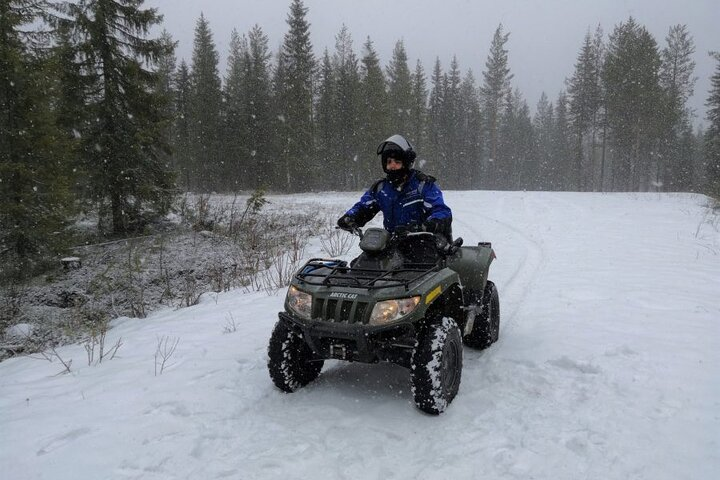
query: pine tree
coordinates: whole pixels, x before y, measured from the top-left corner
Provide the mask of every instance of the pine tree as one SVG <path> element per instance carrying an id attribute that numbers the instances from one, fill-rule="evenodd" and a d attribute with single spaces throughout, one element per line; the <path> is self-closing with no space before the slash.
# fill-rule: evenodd
<path id="1" fill-rule="evenodd" d="M 301 0 L 293 0 L 287 20 L 289 30 L 286 34 L 279 54 L 275 85 L 276 91 L 276 106 L 281 123 L 278 134 L 281 142 L 278 161 L 281 167 L 282 187 L 287 191 L 302 191 L 316 186 L 314 180 L 319 170 L 314 161 L 315 154 L 313 116 L 313 81 L 316 70 L 316 62 L 313 53 L 309 30 L 310 26 L 306 18 L 308 10 Z"/>
<path id="2" fill-rule="evenodd" d="M 717 62 L 715 70 L 711 78 L 711 88 L 706 102 L 707 112 L 708 127 L 704 137 L 704 146 L 707 169 L 706 180 L 707 192 L 717 199 L 720 199 L 720 52 L 711 52 L 710 54 Z"/>
<path id="3" fill-rule="evenodd" d="M 538 159 L 536 145 L 536 138 L 530 114 L 530 108 L 517 89 L 516 97 L 521 100 L 516 118 L 516 124 L 515 131 L 517 158 L 516 165 L 517 171 L 515 176 L 517 180 L 514 188 L 522 190 L 536 190 L 539 188 L 538 175 Z"/>
<path id="4" fill-rule="evenodd" d="M 249 151 L 249 160 L 252 164 L 251 171 L 255 172 L 251 182 L 252 189 L 269 187 L 271 179 L 275 176 L 275 163 L 271 150 L 272 123 L 271 116 L 271 94 L 270 65 L 271 55 L 269 49 L 269 40 L 259 25 L 255 25 L 248 34 L 249 44 L 249 50 L 246 65 L 247 70 L 245 78 L 246 83 L 245 111 L 247 127 L 247 147 Z"/>
<path id="5" fill-rule="evenodd" d="M 72 34 L 72 24 L 68 22 L 59 22 L 55 31 L 55 46 L 53 50 L 52 59 L 57 76 L 57 87 L 54 95 L 56 104 L 55 111 L 57 125 L 64 134 L 73 141 L 73 145 L 77 151 L 80 133 L 86 130 L 90 119 L 85 104 L 85 91 L 88 87 L 86 79 L 83 75 L 81 66 L 77 60 L 79 54 L 77 46 L 73 43 Z"/>
<path id="6" fill-rule="evenodd" d="M 290 130 L 287 118 L 287 108 L 286 99 L 288 94 L 286 90 L 289 77 L 286 61 L 282 53 L 282 45 L 276 54 L 276 62 L 272 79 L 271 99 L 272 109 L 272 133 L 271 150 L 275 161 L 274 170 L 275 174 L 269 184 L 270 188 L 276 190 L 285 190 L 290 183 L 290 165 L 291 159 L 289 147 L 290 137 Z"/>
<path id="7" fill-rule="evenodd" d="M 176 117 L 175 104 L 176 91 L 175 93 L 177 61 L 175 54 L 176 43 L 168 31 L 163 30 L 159 42 L 167 47 L 167 51 L 159 57 L 157 64 L 157 78 L 156 91 L 159 98 L 159 107 L 161 110 L 161 117 L 168 120 L 163 122 L 161 127 L 162 143 L 170 149 L 160 152 L 161 161 L 176 174 L 179 170 L 173 150 L 173 121 Z"/>
<path id="8" fill-rule="evenodd" d="M 485 64 L 486 69 L 483 73 L 483 84 L 480 89 L 481 103 L 486 141 L 487 143 L 485 165 L 487 171 L 484 178 L 484 186 L 493 186 L 498 179 L 497 170 L 504 167 L 496 165 L 498 152 L 498 133 L 501 111 L 505 100 L 510 91 L 510 81 L 513 77 L 508 66 L 508 52 L 505 48 L 510 32 L 504 34 L 502 25 L 498 25 L 491 44 L 489 56 Z"/>
<path id="9" fill-rule="evenodd" d="M 659 162 L 656 181 L 657 185 L 664 184 L 668 190 L 687 191 L 691 189 L 692 167 L 692 157 L 689 140 L 692 135 L 692 129 L 690 119 L 691 113 L 687 107 L 687 101 L 692 96 L 696 79 L 694 72 L 695 63 L 692 58 L 695 51 L 694 43 L 685 25 L 676 25 L 670 28 L 666 41 L 666 45 L 661 52 L 662 63 L 659 74 L 660 85 L 665 96 L 666 103 L 661 125 L 662 129 Z"/>
<path id="10" fill-rule="evenodd" d="M 411 79 L 411 97 L 409 125 L 407 135 L 414 142 L 414 146 L 418 154 L 426 149 L 427 143 L 427 128 L 426 124 L 427 120 L 427 105 L 428 95 L 425 72 L 421 62 L 417 59 L 415 70 Z"/>
<path id="11" fill-rule="evenodd" d="M 334 154 L 340 162 L 340 171 L 346 171 L 349 175 L 345 177 L 346 188 L 359 189 L 364 182 L 363 171 L 359 162 L 359 155 L 361 148 L 357 132 L 359 127 L 360 75 L 357 57 L 353 50 L 352 41 L 348 28 L 344 25 L 336 37 L 336 49 L 333 57 L 336 85 L 335 91 L 336 111 L 335 121 L 338 127 L 338 131 L 335 139 L 335 149 Z"/>
<path id="12" fill-rule="evenodd" d="M 443 117 L 445 136 L 445 142 L 442 146 L 443 158 L 442 168 L 447 170 L 450 177 L 456 179 L 460 178 L 463 174 L 460 168 L 459 156 L 460 150 L 460 140 L 462 136 L 460 124 L 461 115 L 460 94 L 461 74 L 458 62 L 456 56 L 453 56 L 447 76 L 444 82 L 445 85 Z"/>
<path id="13" fill-rule="evenodd" d="M 338 178 L 332 173 L 340 171 L 341 166 L 336 151 L 335 140 L 339 126 L 336 121 L 336 114 L 337 100 L 335 72 L 329 52 L 326 48 L 321 62 L 319 83 L 317 91 L 316 120 L 317 148 L 317 160 L 327 167 L 322 171 L 321 183 L 330 182 L 333 177 Z M 345 178 L 339 180 L 344 183 L 337 187 L 345 187 Z"/>
<path id="14" fill-rule="evenodd" d="M 533 121 L 536 138 L 538 161 L 538 167 L 537 186 L 542 190 L 548 190 L 553 188 L 552 180 L 557 177 L 553 160 L 555 155 L 553 138 L 554 124 L 554 111 L 552 103 L 549 101 L 545 92 L 542 92 L 540 99 L 537 105 L 536 114 Z"/>
<path id="15" fill-rule="evenodd" d="M 248 188 L 255 176 L 252 166 L 249 161 L 249 153 L 247 146 L 249 138 L 247 115 L 245 104 L 248 93 L 246 81 L 248 56 L 249 47 L 247 38 L 240 36 L 236 29 L 231 32 L 230 49 L 227 64 L 227 72 L 224 84 L 223 97 L 224 120 L 222 142 L 222 151 L 225 164 L 224 177 L 233 180 L 229 186 L 234 189 L 241 188 Z"/>
<path id="16" fill-rule="evenodd" d="M 79 62 L 88 88 L 85 92 L 87 108 L 92 115 L 93 122 L 82 134 L 84 168 L 89 178 L 91 198 L 101 205 L 101 222 L 108 214 L 113 233 L 120 234 L 141 228 L 149 215 L 164 214 L 169 207 L 174 191 L 174 180 L 171 170 L 164 160 L 168 149 L 164 132 L 169 119 L 164 116 L 164 97 L 157 92 L 158 76 L 152 69 L 163 56 L 167 55 L 172 47 L 158 39 L 147 39 L 148 31 L 162 20 L 155 9 L 142 9 L 142 0 L 83 0 L 75 4 L 65 4 L 65 11 L 72 20 L 78 42 Z"/>
<path id="17" fill-rule="evenodd" d="M 554 154 L 553 163 L 550 167 L 551 175 L 549 179 L 549 185 L 552 190 L 570 190 L 573 188 L 572 161 L 571 128 L 568 116 L 568 99 L 565 92 L 561 92 L 558 96 L 554 109 L 555 113 L 555 118 L 553 136 Z"/>
<path id="18" fill-rule="evenodd" d="M 695 164 L 698 148 L 692 126 L 690 122 L 689 115 L 683 115 L 680 124 L 676 126 L 677 138 L 674 142 L 674 146 L 673 150 L 676 160 L 672 162 L 668 169 L 669 181 L 669 186 L 675 191 L 691 192 L 695 191 L 699 191 L 699 185 L 694 182 L 695 172 Z"/>
<path id="19" fill-rule="evenodd" d="M 193 174 L 194 170 L 192 162 L 192 156 L 190 148 L 190 109 L 191 85 L 189 68 L 185 60 L 182 60 L 176 75 L 174 88 L 175 94 L 174 103 L 175 119 L 173 124 L 172 147 L 179 180 L 186 190 L 190 190 L 196 179 Z"/>
<path id="20" fill-rule="evenodd" d="M 34 39 L 21 34 L 25 26 L 36 21 L 40 12 L 35 1 L 0 1 L 0 261 L 3 265 L 0 282 L 22 279 L 32 273 L 38 259 L 45 258 L 61 249 L 65 221 L 72 208 L 66 173 L 67 151 L 51 111 L 51 84 L 46 80 L 51 77 L 46 60 L 30 47 Z"/>
<path id="21" fill-rule="evenodd" d="M 600 76 L 597 58 L 599 53 L 596 49 L 592 36 L 588 30 L 576 63 L 574 73 L 568 82 L 569 111 L 575 144 L 574 153 L 574 170 L 572 174 L 573 187 L 579 191 L 586 190 L 592 178 L 592 141 L 589 149 L 589 158 L 586 159 L 586 137 L 595 129 L 595 121 L 601 100 L 600 91 Z"/>
<path id="22" fill-rule="evenodd" d="M 395 45 L 391 59 L 386 69 L 388 81 L 388 98 L 390 121 L 390 127 L 393 132 L 404 135 L 408 135 L 411 123 L 410 117 L 412 113 L 411 108 L 413 102 L 412 98 L 412 83 L 411 76 L 408 64 L 408 59 L 404 44 L 401 39 Z M 417 141 L 414 139 L 409 139 L 412 143 Z"/>
<path id="23" fill-rule="evenodd" d="M 393 130 L 389 124 L 388 102 L 387 98 L 385 77 L 371 39 L 368 37 L 363 47 L 364 53 L 361 62 L 361 82 L 360 87 L 361 91 L 360 110 L 360 148 L 361 152 L 358 161 L 363 170 L 362 177 L 367 184 L 371 178 L 379 177 L 378 163 L 376 153 L 376 147 L 383 140 L 391 135 Z"/>
<path id="24" fill-rule="evenodd" d="M 445 76 L 441 64 L 440 59 L 436 58 L 431 79 L 432 86 L 429 97 L 428 116 L 428 138 L 427 155 L 440 165 L 443 161 L 443 149 L 446 142 L 446 135 L 444 119 L 445 105 L 445 85 L 444 80 Z"/>
<path id="25" fill-rule="evenodd" d="M 82 132 L 88 131 L 91 120 L 91 113 L 86 107 L 86 92 L 90 83 L 83 74 L 82 67 L 78 61 L 78 47 L 72 38 L 73 27 L 71 22 L 59 21 L 56 25 L 54 36 L 54 45 L 51 49 L 52 75 L 55 79 L 53 93 L 55 123 L 68 147 L 68 169 L 72 171 L 72 190 L 75 198 L 89 198 L 89 185 L 88 176 L 85 171 L 81 157 L 82 141 Z"/>
<path id="26" fill-rule="evenodd" d="M 501 117 L 499 129 L 497 154 L 498 158 L 498 178 L 497 187 L 504 189 L 528 189 L 530 179 L 534 179 L 536 174 L 534 148 L 533 149 L 534 139 L 529 109 L 520 92 L 516 89 L 507 96 Z"/>
<path id="27" fill-rule="evenodd" d="M 605 86 L 602 78 L 607 49 L 603 39 L 604 35 L 602 28 L 599 24 L 594 35 L 593 48 L 596 53 L 595 57 L 596 61 L 596 70 L 599 76 L 599 106 L 593 123 L 595 126 L 592 131 L 591 150 L 591 157 L 596 165 L 595 170 L 597 171 L 595 185 L 597 190 L 605 192 L 607 167 L 607 132 L 608 128 L 607 119 L 607 96 Z M 599 147 L 599 152 L 595 152 Z"/>
<path id="28" fill-rule="evenodd" d="M 606 92 L 608 129 L 611 137 L 614 152 L 613 159 L 613 185 L 615 189 L 638 190 L 646 190 L 655 179 L 653 170 L 660 132 L 660 119 L 658 113 L 662 111 L 659 78 L 660 57 L 655 40 L 644 27 L 637 24 L 631 17 L 627 22 L 616 27 L 611 35 L 603 73 L 603 80 Z"/>
<path id="29" fill-rule="evenodd" d="M 222 123 L 222 101 L 221 82 L 218 70 L 218 55 L 209 24 L 202 13 L 196 24 L 190 78 L 189 113 L 188 123 L 191 155 L 190 168 L 190 188 L 194 190 L 210 191 L 222 187 L 224 170 L 220 144 L 220 135 Z"/>
<path id="30" fill-rule="evenodd" d="M 707 171 L 708 163 L 706 159 L 706 151 L 705 138 L 706 132 L 701 124 L 699 125 L 693 133 L 693 147 L 692 176 L 691 183 L 694 187 L 694 191 L 704 193 L 708 193 L 707 182 Z"/>
<path id="31" fill-rule="evenodd" d="M 460 86 L 459 101 L 459 132 L 458 155 L 459 171 L 462 172 L 458 181 L 458 187 L 468 189 L 478 188 L 480 179 L 479 162 L 482 157 L 482 142 L 481 131 L 482 123 L 479 100 L 478 91 L 473 73 L 469 69 Z"/>

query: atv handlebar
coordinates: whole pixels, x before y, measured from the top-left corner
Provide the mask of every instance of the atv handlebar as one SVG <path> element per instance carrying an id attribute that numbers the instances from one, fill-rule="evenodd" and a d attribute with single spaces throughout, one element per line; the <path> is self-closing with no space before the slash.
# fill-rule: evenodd
<path id="1" fill-rule="evenodd" d="M 339 229 L 347 232 L 353 235 L 357 235 L 361 240 L 363 236 L 363 232 L 361 228 L 356 226 L 348 229 L 349 228 L 343 228 L 335 225 L 335 229 Z"/>
<path id="2" fill-rule="evenodd" d="M 392 232 L 392 237 L 397 240 L 413 235 L 423 234 L 432 235 L 435 239 L 438 251 L 442 252 L 445 256 L 449 256 L 455 254 L 463 244 L 463 240 L 460 236 L 451 243 L 446 240 L 444 236 L 422 230 L 409 228 L 405 228 L 400 231 Z M 341 229 L 353 235 L 357 236 L 362 240 L 364 233 L 360 227 L 355 226 L 349 229 L 347 229 L 336 226 L 335 229 Z"/>

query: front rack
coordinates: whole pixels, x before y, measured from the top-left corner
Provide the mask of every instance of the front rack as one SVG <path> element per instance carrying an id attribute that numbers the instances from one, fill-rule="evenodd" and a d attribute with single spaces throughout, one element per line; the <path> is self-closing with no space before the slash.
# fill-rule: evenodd
<path id="1" fill-rule="evenodd" d="M 407 291 L 412 283 L 429 273 L 437 271 L 441 268 L 437 264 L 421 263 L 404 264 L 402 268 L 390 270 L 385 270 L 350 267 L 345 261 L 315 258 L 308 261 L 298 272 L 295 276 L 298 281 L 314 284 L 320 284 L 329 287 L 333 286 L 359 288 L 371 290 L 376 289 L 396 287 L 404 287 Z"/>

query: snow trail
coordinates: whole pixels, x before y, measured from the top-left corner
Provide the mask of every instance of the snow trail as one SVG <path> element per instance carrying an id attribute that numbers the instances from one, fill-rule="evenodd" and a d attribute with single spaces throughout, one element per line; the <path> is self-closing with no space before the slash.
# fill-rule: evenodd
<path id="1" fill-rule="evenodd" d="M 278 479 L 283 478 L 382 479 L 579 479 L 712 480 L 720 469 L 720 377 L 716 374 L 720 359 L 720 234 L 707 215 L 702 195 L 544 193 L 538 192 L 446 192 L 446 201 L 454 211 L 454 233 L 469 242 L 492 241 L 498 255 L 489 272 L 500 292 L 501 318 L 500 341 L 482 353 L 464 348 L 464 369 L 459 394 L 442 415 L 433 418 L 413 408 L 409 371 L 391 364 L 367 365 L 328 361 L 316 382 L 290 395 L 274 388 L 267 372 L 267 343 L 284 299 L 284 291 L 272 296 L 237 291 L 203 296 L 199 306 L 158 312 L 145 319 L 117 319 L 106 341 L 124 340 L 116 359 L 89 368 L 82 345 L 57 349 L 64 359 L 73 359 L 72 374 L 60 375 L 61 365 L 30 358 L 15 358 L 0 364 L 0 459 L 4 479 L 188 479 L 207 478 Z M 360 195 L 325 193 L 276 197 L 271 200 L 287 210 L 321 204 L 324 211 L 342 213 Z M 162 375 L 154 376 L 153 356 L 160 336 L 179 338 L 178 348 Z M 222 332 L 230 315 L 238 322 L 237 332 Z M 321 256 L 317 242 L 306 252 L 308 257 Z"/>

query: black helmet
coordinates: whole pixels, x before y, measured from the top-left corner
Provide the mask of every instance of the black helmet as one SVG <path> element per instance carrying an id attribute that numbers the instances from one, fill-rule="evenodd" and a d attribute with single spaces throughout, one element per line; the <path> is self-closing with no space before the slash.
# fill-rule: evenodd
<path id="1" fill-rule="evenodd" d="M 405 138 L 397 134 L 390 137 L 378 145 L 377 153 L 380 157 L 382 167 L 384 172 L 387 173 L 386 164 L 387 158 L 391 157 L 402 160 L 403 164 L 403 170 L 409 171 L 416 157 L 416 154 L 411 144 Z"/>

